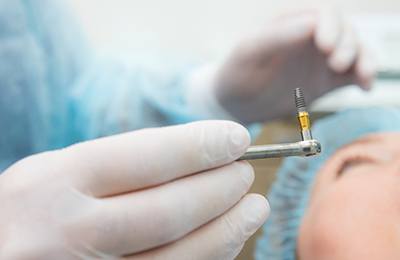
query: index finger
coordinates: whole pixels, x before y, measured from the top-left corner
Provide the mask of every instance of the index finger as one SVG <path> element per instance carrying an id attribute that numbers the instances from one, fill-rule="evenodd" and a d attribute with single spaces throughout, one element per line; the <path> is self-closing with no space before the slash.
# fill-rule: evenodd
<path id="1" fill-rule="evenodd" d="M 184 125 L 160 128 L 147 129 L 114 136 L 95 140 L 75 145 L 65 149 L 62 153 L 66 161 L 65 166 L 69 172 L 73 185 L 82 191 L 99 197 L 115 195 L 160 184 L 195 173 L 227 164 L 237 159 L 243 154 L 250 143 L 249 133 L 244 127 L 236 123 L 228 121 L 201 121 Z"/>
<path id="2" fill-rule="evenodd" d="M 315 40 L 316 46 L 324 52 L 328 54 L 332 52 L 337 44 L 343 29 L 343 25 L 340 16 L 337 11 L 336 13 L 333 8 L 329 7 L 324 7 L 319 12 L 319 16 L 315 36 Z"/>

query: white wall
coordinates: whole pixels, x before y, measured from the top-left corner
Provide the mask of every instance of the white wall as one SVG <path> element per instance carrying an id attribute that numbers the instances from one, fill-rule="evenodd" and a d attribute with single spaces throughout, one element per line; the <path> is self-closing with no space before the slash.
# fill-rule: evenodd
<path id="1" fill-rule="evenodd" d="M 375 51 L 378 55 L 378 63 L 383 68 L 394 68 L 400 70 L 400 8 L 400 0 L 288 0 L 163 0 L 71 0 L 74 8 L 80 17 L 93 45 L 104 52 L 110 52 L 114 55 L 126 56 L 143 52 L 155 51 L 159 55 L 171 55 L 180 59 L 201 59 L 205 60 L 223 55 L 243 36 L 252 32 L 262 30 L 269 18 L 282 12 L 324 4 L 334 6 L 346 14 L 364 17 L 358 24 L 364 25 L 364 34 L 369 42 L 375 43 Z M 314 110 L 329 111 L 352 107 L 376 105 L 400 105 L 400 99 L 399 82 L 376 81 L 374 90 L 367 94 L 359 92 L 358 88 L 341 90 L 317 101 L 314 105 Z M 362 14 L 385 14 L 380 16 L 370 17 Z M 390 20 L 388 14 L 392 14 Z"/>
<path id="2" fill-rule="evenodd" d="M 100 48 L 137 51 L 144 49 L 154 49 L 169 53 L 178 53 L 183 56 L 207 58 L 211 56 L 222 54 L 244 34 L 261 29 L 272 15 L 281 13 L 285 10 L 295 9 L 301 7 L 320 5 L 322 1 L 312 0 L 203 0 L 199 1 L 189 0 L 72 0 L 73 5 L 80 16 L 87 31 L 94 44 Z M 337 6 L 346 13 L 387 12 L 400 12 L 400 0 L 338 0 L 336 1 L 323 1 L 324 6 L 328 4 Z"/>

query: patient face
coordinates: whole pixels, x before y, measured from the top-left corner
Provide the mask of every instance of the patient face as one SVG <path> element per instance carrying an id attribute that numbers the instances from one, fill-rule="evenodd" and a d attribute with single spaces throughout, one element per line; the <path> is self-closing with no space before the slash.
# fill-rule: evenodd
<path id="1" fill-rule="evenodd" d="M 311 196 L 309 205 L 301 224 L 298 242 L 298 258 L 303 259 L 400 259 L 400 133 L 386 133 L 367 136 L 343 148 L 334 154 L 319 172 Z"/>

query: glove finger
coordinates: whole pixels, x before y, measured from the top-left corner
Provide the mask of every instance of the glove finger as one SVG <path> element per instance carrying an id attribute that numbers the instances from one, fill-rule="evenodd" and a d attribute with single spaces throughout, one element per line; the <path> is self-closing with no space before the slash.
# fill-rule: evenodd
<path id="1" fill-rule="evenodd" d="M 125 259 L 137 260 L 156 259 L 217 259 L 234 259 L 240 252 L 245 242 L 265 221 L 269 213 L 269 206 L 265 198 L 260 195 L 254 194 L 248 194 L 239 203 L 223 215 L 178 241 L 160 248 L 139 254 L 126 257 Z"/>
<path id="2" fill-rule="evenodd" d="M 341 24 L 340 17 L 336 12 L 332 11 L 332 8 L 323 8 L 319 13 L 316 30 L 315 36 L 315 40 L 316 46 L 320 49 L 325 53 L 331 53 L 335 48 L 338 42 L 343 29 Z"/>
<path id="3" fill-rule="evenodd" d="M 377 65 L 377 63 L 371 51 L 370 51 L 365 47 L 360 50 L 360 54 L 357 62 L 355 66 L 355 70 L 357 75 L 357 84 L 361 86 L 362 88 L 367 90 L 371 89 L 373 81 L 376 75 Z"/>
<path id="4" fill-rule="evenodd" d="M 315 29 L 316 19 L 315 12 L 308 11 L 310 12 L 304 12 L 294 16 L 294 17 L 284 19 L 284 18 L 277 19 L 272 22 L 279 23 L 280 26 L 270 27 L 266 33 L 262 38 L 258 40 L 258 44 L 262 48 L 254 48 L 259 49 L 265 53 L 276 52 L 297 46 L 301 43 L 306 43 L 310 38 L 311 40 Z"/>
<path id="5" fill-rule="evenodd" d="M 99 197 L 104 197 L 153 186 L 232 162 L 244 153 L 250 142 L 248 131 L 240 125 L 229 121 L 203 121 L 183 125 L 161 128 L 148 129 L 95 140 L 70 147 L 61 152 L 64 161 L 62 162 L 68 172 L 72 173 L 69 177 L 74 187 L 83 192 Z"/>
<path id="6" fill-rule="evenodd" d="M 104 199 L 104 205 L 99 215 L 99 220 L 102 226 L 106 228 L 107 234 L 94 236 L 94 244 L 96 248 L 107 254 L 123 255 L 138 252 L 159 246 L 176 240 L 225 212 L 240 200 L 249 189 L 254 179 L 254 173 L 252 167 L 246 162 L 236 162 L 227 166 L 215 169 L 208 172 L 187 177 L 158 187 Z"/>
<path id="7" fill-rule="evenodd" d="M 355 63 L 357 59 L 359 45 L 357 44 L 357 40 L 354 32 L 348 24 L 342 32 L 342 34 L 340 37 L 339 42 L 336 46 L 333 52 L 330 56 L 328 62 L 330 66 L 335 72 L 339 73 L 343 73 L 349 70 Z"/>

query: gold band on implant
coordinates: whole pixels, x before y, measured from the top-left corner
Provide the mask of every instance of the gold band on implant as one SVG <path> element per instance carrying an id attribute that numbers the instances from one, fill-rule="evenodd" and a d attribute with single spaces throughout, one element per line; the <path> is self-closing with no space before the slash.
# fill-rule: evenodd
<path id="1" fill-rule="evenodd" d="M 310 130 L 311 126 L 311 125 L 309 117 L 309 113 L 305 111 L 303 111 L 298 113 L 298 117 L 299 123 L 301 130 Z"/>

